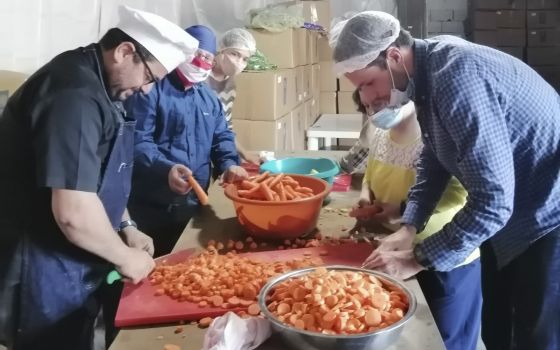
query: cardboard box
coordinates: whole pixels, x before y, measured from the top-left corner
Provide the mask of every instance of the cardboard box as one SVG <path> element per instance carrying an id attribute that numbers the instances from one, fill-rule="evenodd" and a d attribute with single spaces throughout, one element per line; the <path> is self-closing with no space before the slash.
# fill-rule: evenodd
<path id="1" fill-rule="evenodd" d="M 527 11 L 527 27 L 532 29 L 543 28 L 553 28 L 560 27 L 560 10 L 550 10 L 546 11 Z"/>
<path id="2" fill-rule="evenodd" d="M 495 11 L 475 11 L 472 18 L 472 29 L 493 30 L 500 28 L 525 28 L 525 11 L 497 10 Z"/>
<path id="3" fill-rule="evenodd" d="M 560 2 L 557 0 L 527 0 L 527 8 L 530 9 L 560 9 Z"/>
<path id="4" fill-rule="evenodd" d="M 309 36 L 308 34 L 309 30 L 301 28 L 297 29 L 294 29 L 296 33 L 297 39 L 297 62 L 297 66 L 305 65 L 310 63 L 310 53 Z"/>
<path id="5" fill-rule="evenodd" d="M 309 49 L 308 51 L 309 55 L 307 64 L 314 64 L 319 62 L 318 49 L 318 38 L 319 34 L 315 31 L 307 30 Z"/>
<path id="6" fill-rule="evenodd" d="M 536 65 L 540 66 L 551 65 L 551 66 L 560 64 L 560 47 L 528 47 L 527 50 L 527 63 L 530 65 Z"/>
<path id="7" fill-rule="evenodd" d="M 525 29 L 503 28 L 501 29 L 484 31 L 482 30 L 475 30 L 473 33 L 473 42 L 493 47 L 504 46 L 516 47 L 525 46 L 526 42 Z"/>
<path id="8" fill-rule="evenodd" d="M 523 61 L 525 56 L 524 54 L 525 48 L 526 47 L 497 47 L 497 49 L 517 58 Z"/>
<path id="9" fill-rule="evenodd" d="M 276 64 L 280 68 L 293 68 L 306 63 L 307 51 L 307 47 L 302 51 L 299 42 L 304 41 L 303 45 L 307 45 L 306 34 L 306 29 L 292 29 L 277 33 L 259 29 L 248 29 L 254 37 L 256 42 L 256 47 L 266 56 L 270 63 Z"/>
<path id="10" fill-rule="evenodd" d="M 336 75 L 333 70 L 334 66 L 333 61 L 321 61 L 319 64 L 320 68 L 319 77 L 319 85 L 320 91 L 328 91 L 332 92 L 337 91 L 337 79 Z"/>
<path id="11" fill-rule="evenodd" d="M 259 151 L 263 150 L 270 151 L 288 151 L 292 150 L 291 121 L 291 116 L 290 113 L 274 121 L 233 120 L 233 129 L 236 133 L 237 139 L 248 149 Z"/>
<path id="12" fill-rule="evenodd" d="M 322 114 L 336 114 L 337 112 L 337 93 L 335 92 L 327 92 L 321 91 L 319 99 L 319 113 Z"/>
<path id="13" fill-rule="evenodd" d="M 343 75 L 338 78 L 338 90 L 340 91 L 353 92 L 357 88 Z"/>
<path id="14" fill-rule="evenodd" d="M 296 105 L 295 82 L 295 70 L 285 69 L 280 70 L 259 72 L 244 72 L 236 77 L 236 100 L 233 106 L 232 115 L 233 119 L 256 120 L 275 120 L 290 112 L 292 108 Z"/>
<path id="15" fill-rule="evenodd" d="M 295 69 L 295 93 L 296 105 L 299 104 L 305 100 L 304 90 L 306 89 L 304 88 L 305 82 L 305 71 L 304 66 L 300 66 L 296 68 Z"/>
<path id="16" fill-rule="evenodd" d="M 305 107 L 305 103 L 303 103 L 298 106 L 290 113 L 291 121 L 291 144 L 292 150 L 305 150 L 305 141 L 306 129 Z"/>
<path id="17" fill-rule="evenodd" d="M 515 10 L 522 10 L 526 9 L 527 5 L 526 0 L 472 0 L 471 4 L 473 9 L 502 10 L 508 9 Z M 551 0 L 549 1 L 555 1 Z"/>
<path id="18" fill-rule="evenodd" d="M 304 1 L 300 3 L 303 5 L 303 15 L 305 22 L 308 22 L 320 25 L 327 31 L 331 30 L 330 29 L 331 16 L 330 7 L 330 1 Z"/>
<path id="19" fill-rule="evenodd" d="M 319 64 L 315 64 L 311 66 L 311 95 L 316 98 L 319 98 L 320 88 L 320 66 Z"/>
<path id="20" fill-rule="evenodd" d="M 305 120 L 305 128 L 306 130 L 313 125 L 313 124 L 317 119 L 319 116 L 319 103 L 318 98 L 312 97 L 312 98 L 304 102 L 305 114 L 304 112 Z"/>
<path id="21" fill-rule="evenodd" d="M 304 100 L 306 100 L 310 98 L 312 94 L 312 80 L 311 82 L 312 76 L 312 65 L 305 65 L 307 66 L 303 66 L 303 94 Z"/>
<path id="22" fill-rule="evenodd" d="M 337 94 L 337 96 L 338 114 L 361 114 L 357 111 L 357 107 L 355 103 L 353 102 L 352 97 L 353 92 L 349 92 L 339 91 Z"/>
<path id="23" fill-rule="evenodd" d="M 331 47 L 329 46 L 328 39 L 326 36 L 320 35 L 317 40 L 318 52 L 318 57 L 319 61 L 331 61 L 333 57 L 333 51 Z"/>
<path id="24" fill-rule="evenodd" d="M 531 47 L 540 46 L 553 46 L 560 45 L 560 27 L 555 29 L 532 29 L 527 32 L 527 46 Z"/>

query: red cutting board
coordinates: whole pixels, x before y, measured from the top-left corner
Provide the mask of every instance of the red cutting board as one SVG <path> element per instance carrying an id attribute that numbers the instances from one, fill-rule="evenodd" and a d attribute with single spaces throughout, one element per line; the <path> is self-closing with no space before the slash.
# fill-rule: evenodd
<path id="1" fill-rule="evenodd" d="M 155 288 L 146 279 L 136 286 L 126 282 L 122 293 L 115 321 L 116 327 L 123 327 L 141 325 L 166 323 L 197 320 L 204 317 L 215 317 L 223 315 L 228 311 L 239 311 L 245 308 L 232 309 L 214 308 L 201 308 L 195 303 L 176 301 L 167 296 L 155 296 Z M 284 261 L 304 257 L 304 252 L 310 252 L 312 256 L 320 256 L 320 252 L 328 252 L 327 256 L 321 256 L 326 265 L 343 265 L 359 267 L 372 251 L 373 247 L 367 243 L 349 243 L 335 246 L 330 246 L 245 253 L 240 255 L 259 261 Z M 160 261 L 164 260 L 168 263 L 176 263 L 185 261 L 188 257 L 195 253 L 195 249 L 189 249 L 156 259 Z"/>

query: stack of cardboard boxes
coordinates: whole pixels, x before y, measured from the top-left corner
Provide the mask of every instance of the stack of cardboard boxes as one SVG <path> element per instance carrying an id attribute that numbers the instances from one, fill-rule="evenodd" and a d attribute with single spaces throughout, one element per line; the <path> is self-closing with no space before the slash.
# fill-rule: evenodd
<path id="1" fill-rule="evenodd" d="M 528 63 L 557 89 L 560 89 L 560 62 L 558 58 L 560 54 L 560 0 L 471 0 L 469 4 L 469 18 L 466 24 L 468 37 L 474 42 L 490 46 L 510 54 Z"/>
<path id="2" fill-rule="evenodd" d="M 332 50 L 328 45 L 328 40 L 322 36 L 318 41 L 319 49 L 318 48 L 320 61 L 319 65 L 320 77 L 320 114 L 357 114 L 357 107 L 352 99 L 352 94 L 355 88 L 349 80 L 343 76 L 337 77 L 333 70 L 334 66 L 332 59 Z"/>
<path id="3" fill-rule="evenodd" d="M 303 150 L 305 146 L 305 132 L 315 121 L 319 115 L 320 83 L 320 68 L 318 52 L 318 33 L 307 29 L 298 28 L 275 33 L 257 29 L 249 29 L 256 39 L 257 47 L 267 58 L 272 63 L 278 66 L 276 70 L 257 72 L 244 72 L 236 77 L 236 99 L 232 110 L 233 126 L 239 140 L 246 148 L 254 150 Z M 330 20 L 330 5 L 328 1 L 303 1 L 305 21 L 328 27 Z"/>

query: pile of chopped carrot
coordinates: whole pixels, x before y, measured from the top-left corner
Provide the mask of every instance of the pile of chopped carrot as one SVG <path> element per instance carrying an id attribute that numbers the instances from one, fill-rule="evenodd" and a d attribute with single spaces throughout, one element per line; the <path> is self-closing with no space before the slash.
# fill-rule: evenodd
<path id="1" fill-rule="evenodd" d="M 317 233 L 309 238 L 302 238 L 278 240 L 274 241 L 268 240 L 257 239 L 247 236 L 244 241 L 242 240 L 235 241 L 230 239 L 225 243 L 211 239 L 205 244 L 209 250 L 215 249 L 221 253 L 231 252 L 236 253 L 247 251 L 261 251 L 275 249 L 279 250 L 316 247 L 325 246 L 335 246 L 350 243 L 357 243 L 356 237 L 348 236 L 341 238 L 336 238 L 328 236 L 323 237 L 322 233 Z"/>
<path id="2" fill-rule="evenodd" d="M 166 295 L 178 301 L 197 303 L 201 307 L 220 307 L 226 309 L 242 307 L 247 308 L 250 314 L 254 314 L 256 309 L 252 305 L 256 303 L 258 293 L 270 277 L 296 269 L 314 266 L 319 266 L 323 264 L 322 258 L 305 256 L 299 259 L 280 262 L 261 262 L 229 252 L 224 255 L 219 255 L 215 249 L 211 249 L 182 263 L 158 265 L 150 275 L 149 279 L 152 285 L 156 286 L 155 296 Z"/>
<path id="3" fill-rule="evenodd" d="M 284 281 L 273 289 L 272 294 L 267 296 L 267 305 L 270 312 L 280 321 L 290 326 L 303 330 L 318 332 L 325 334 L 355 334 L 371 332 L 387 327 L 403 318 L 408 309 L 408 298 L 401 289 L 374 276 L 360 272 L 335 270 L 328 270 L 321 267 L 306 275 Z"/>
<path id="4" fill-rule="evenodd" d="M 272 175 L 268 172 L 265 172 L 259 175 L 243 181 L 237 184 L 237 193 L 239 197 L 249 199 L 268 201 L 287 201 L 310 197 L 314 195 L 313 189 L 306 187 L 302 187 L 295 179 L 290 176 L 282 174 Z"/>

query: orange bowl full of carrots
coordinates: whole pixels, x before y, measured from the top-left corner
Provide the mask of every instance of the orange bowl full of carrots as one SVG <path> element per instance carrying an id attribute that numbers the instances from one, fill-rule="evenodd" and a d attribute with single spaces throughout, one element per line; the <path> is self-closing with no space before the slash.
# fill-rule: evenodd
<path id="1" fill-rule="evenodd" d="M 283 174 L 271 175 L 268 171 L 242 182 L 228 185 L 225 189 L 225 195 L 233 202 L 239 223 L 250 236 L 268 239 L 290 239 L 299 237 L 311 231 L 316 227 L 323 201 L 331 189 L 327 182 L 321 179 L 309 176 L 292 174 Z"/>

